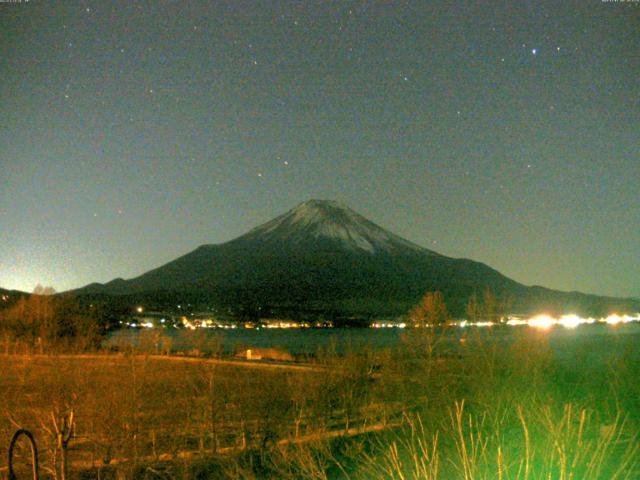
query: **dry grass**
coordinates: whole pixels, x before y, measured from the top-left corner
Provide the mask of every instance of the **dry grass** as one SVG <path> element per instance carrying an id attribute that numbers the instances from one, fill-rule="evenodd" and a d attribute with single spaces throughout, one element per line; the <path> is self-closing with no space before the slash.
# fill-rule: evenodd
<path id="1" fill-rule="evenodd" d="M 312 369 L 247 368 L 240 364 L 201 360 L 177 361 L 145 355 L 43 356 L 3 355 L 0 385 L 5 397 L 0 412 L 0 436 L 6 439 L 20 426 L 35 432 L 40 448 L 44 472 L 53 475 L 59 458 L 52 418 L 63 419 L 73 410 L 76 425 L 68 453 L 72 476 L 83 470 L 94 476 L 102 468 L 101 479 L 114 473 L 105 464 L 115 465 L 124 476 L 151 478 L 233 478 L 464 479 L 571 480 L 640 478 L 638 435 L 640 428 L 638 389 L 639 365 L 623 355 L 614 364 L 568 369 L 557 361 L 544 336 L 527 335 L 504 344 L 470 337 L 462 347 L 453 348 L 432 335 L 423 335 L 392 351 L 354 351 L 344 356 L 326 352 Z"/>

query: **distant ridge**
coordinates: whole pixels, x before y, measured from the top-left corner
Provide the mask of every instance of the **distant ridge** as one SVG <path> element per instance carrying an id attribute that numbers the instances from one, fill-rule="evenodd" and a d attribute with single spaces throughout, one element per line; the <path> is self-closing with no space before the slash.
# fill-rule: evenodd
<path id="1" fill-rule="evenodd" d="M 213 305 L 248 315 L 298 315 L 302 314 L 352 316 L 394 315 L 403 313 L 427 291 L 442 291 L 449 308 L 454 314 L 461 315 L 470 295 L 489 289 L 502 301 L 509 301 L 513 310 L 525 313 L 539 311 L 599 314 L 614 309 L 618 311 L 640 309 L 639 303 L 632 300 L 556 291 L 540 287 L 527 287 L 506 277 L 485 264 L 466 259 L 454 259 L 417 245 L 380 227 L 340 202 L 312 199 L 228 242 L 217 245 L 203 245 L 191 252 L 162 266 L 129 280 L 119 278 L 105 284 L 94 283 L 75 291 L 78 295 L 94 298 L 119 297 L 120 301 L 135 302 L 141 300 L 170 304 L 188 301 L 200 305 Z"/>
<path id="2" fill-rule="evenodd" d="M 5 295 L 10 295 L 10 294 L 27 296 L 30 294 L 29 293 L 18 290 L 12 289 L 8 289 L 0 288 L 0 295 L 4 294 Z"/>
<path id="3" fill-rule="evenodd" d="M 16 302 L 21 298 L 30 296 L 31 294 L 17 290 L 12 290 L 0 288 L 0 309 L 12 306 Z"/>

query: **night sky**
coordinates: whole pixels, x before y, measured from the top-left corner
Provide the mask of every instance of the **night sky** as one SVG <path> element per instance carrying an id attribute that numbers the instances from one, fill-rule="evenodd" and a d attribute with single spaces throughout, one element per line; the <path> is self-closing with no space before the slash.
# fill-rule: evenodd
<path id="1" fill-rule="evenodd" d="M 111 1 L 94 2 L 0 2 L 0 287 L 31 291 L 37 282 L 62 291 L 92 282 L 134 277 L 205 244 L 228 241 L 309 198 L 338 199 L 378 224 L 414 242 L 449 256 L 478 259 L 521 283 L 619 296 L 640 296 L 640 2 L 627 1 L 399 2 L 295 1 L 267 2 Z"/>

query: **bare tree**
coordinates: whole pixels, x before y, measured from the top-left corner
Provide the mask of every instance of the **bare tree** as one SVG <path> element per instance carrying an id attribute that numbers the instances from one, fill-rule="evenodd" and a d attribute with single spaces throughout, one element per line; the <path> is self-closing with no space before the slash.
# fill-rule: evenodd
<path id="1" fill-rule="evenodd" d="M 438 290 L 434 292 L 426 292 L 422 299 L 410 312 L 408 316 L 409 323 L 417 327 L 423 328 L 427 326 L 434 326 L 446 324 L 449 318 L 445 302 L 442 295 Z"/>
<path id="2" fill-rule="evenodd" d="M 482 314 L 482 307 L 475 292 L 469 297 L 466 307 L 466 311 L 467 319 L 472 322 L 477 322 L 481 318 Z"/>
<path id="3" fill-rule="evenodd" d="M 37 285 L 32 296 L 20 298 L 11 308 L 0 312 L 0 328 L 5 337 L 11 338 L 16 343 L 21 343 L 30 351 L 36 350 L 40 353 L 50 352 L 62 349 L 84 350 L 96 347 L 100 343 L 101 332 L 96 318 L 89 309 L 83 307 L 70 296 L 54 296 L 54 290 L 50 287 L 44 287 Z"/>
<path id="4" fill-rule="evenodd" d="M 496 297 L 494 293 L 491 289 L 487 287 L 483 293 L 483 315 L 486 321 L 492 322 L 496 320 L 498 305 Z"/>
<path id="5" fill-rule="evenodd" d="M 75 424 L 74 421 L 74 411 L 71 410 L 57 416 L 52 410 L 51 417 L 53 429 L 50 429 L 43 425 L 43 429 L 49 432 L 55 439 L 55 447 L 52 453 L 52 457 L 54 468 L 55 479 L 64 480 L 68 477 L 68 451 L 69 443 L 72 438 Z"/>

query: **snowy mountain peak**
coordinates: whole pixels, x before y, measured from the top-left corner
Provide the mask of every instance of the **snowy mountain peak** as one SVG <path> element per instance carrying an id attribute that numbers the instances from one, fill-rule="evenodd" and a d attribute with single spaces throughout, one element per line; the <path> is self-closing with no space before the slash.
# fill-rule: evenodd
<path id="1" fill-rule="evenodd" d="M 293 223 L 304 226 L 309 225 L 323 223 L 345 224 L 352 223 L 360 223 L 367 220 L 340 202 L 328 200 L 317 200 L 313 199 L 301 203 L 289 212 Z"/>
<path id="2" fill-rule="evenodd" d="M 268 242 L 292 242 L 298 244 L 320 239 L 326 239 L 338 242 L 343 246 L 352 250 L 362 250 L 372 253 L 383 251 L 399 253 L 408 250 L 415 252 L 430 252 L 423 248 L 385 230 L 338 201 L 311 199 L 300 204 L 288 212 L 250 231 L 244 238 Z"/>

